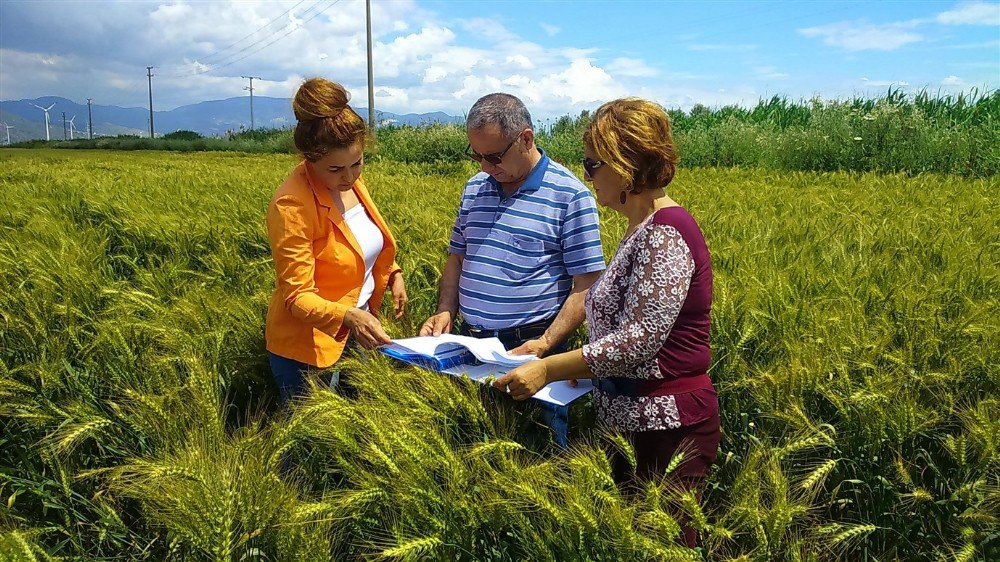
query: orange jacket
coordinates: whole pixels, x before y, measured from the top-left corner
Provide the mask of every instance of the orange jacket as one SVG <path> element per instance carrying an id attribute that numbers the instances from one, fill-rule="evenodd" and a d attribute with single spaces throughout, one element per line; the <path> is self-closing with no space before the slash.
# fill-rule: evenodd
<path id="1" fill-rule="evenodd" d="M 293 171 L 274 194 L 267 211 L 267 229 L 276 275 L 276 287 L 269 305 L 265 330 L 267 350 L 277 355 L 323 368 L 333 365 L 342 354 L 349 331 L 343 324 L 347 309 L 357 306 L 366 268 L 359 245 L 334 203 L 328 190 L 311 172 L 304 160 Z M 375 287 L 368 306 L 370 312 L 377 315 L 391 274 L 400 270 L 395 262 L 396 244 L 370 196 L 360 176 L 353 189 L 384 237 L 383 248 L 373 268 Z"/>

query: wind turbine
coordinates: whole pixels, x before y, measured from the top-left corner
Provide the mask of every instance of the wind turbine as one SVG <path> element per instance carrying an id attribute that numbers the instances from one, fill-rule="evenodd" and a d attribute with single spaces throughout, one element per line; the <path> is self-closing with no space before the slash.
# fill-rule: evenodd
<path id="1" fill-rule="evenodd" d="M 69 121 L 70 140 L 74 140 L 74 131 L 75 129 L 74 120 L 76 116 L 74 115 Z"/>
<path id="2" fill-rule="evenodd" d="M 9 130 L 16 127 L 8 125 L 5 123 L 0 123 L 0 125 L 4 126 L 6 130 L 6 137 L 7 143 L 5 143 L 9 146 L 11 144 Z"/>
<path id="3" fill-rule="evenodd" d="M 55 103 L 51 104 L 48 108 L 43 108 L 35 104 L 29 102 L 29 104 L 39 109 L 43 110 L 45 116 L 46 134 L 46 140 L 49 141 L 50 139 L 49 128 L 50 122 L 49 111 L 54 107 Z"/>

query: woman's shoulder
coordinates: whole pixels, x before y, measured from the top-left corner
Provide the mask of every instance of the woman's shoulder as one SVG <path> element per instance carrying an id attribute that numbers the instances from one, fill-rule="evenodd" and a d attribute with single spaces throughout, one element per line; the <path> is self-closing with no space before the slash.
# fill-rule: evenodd
<path id="1" fill-rule="evenodd" d="M 673 236 L 678 236 L 692 253 L 695 257 L 696 262 L 702 262 L 707 263 L 710 259 L 706 240 L 704 234 L 696 220 L 687 210 L 680 206 L 661 208 L 654 213 L 649 225 L 661 225 L 657 228 L 674 231 Z"/>
<path id="2" fill-rule="evenodd" d="M 272 206 L 278 200 L 290 198 L 304 200 L 311 197 L 312 190 L 310 186 L 304 163 L 297 165 L 276 190 L 271 201 Z"/>
<path id="3" fill-rule="evenodd" d="M 697 221 L 684 207 L 677 206 L 663 208 L 656 211 L 653 215 L 650 224 L 663 225 L 675 228 L 686 240 L 687 238 L 703 239 L 703 234 Z"/>
<path id="4" fill-rule="evenodd" d="M 676 205 L 675 206 L 665 207 L 655 211 L 652 217 L 651 223 L 656 224 L 667 225 L 676 227 L 692 225 L 698 226 L 692 215 L 682 206 Z"/>

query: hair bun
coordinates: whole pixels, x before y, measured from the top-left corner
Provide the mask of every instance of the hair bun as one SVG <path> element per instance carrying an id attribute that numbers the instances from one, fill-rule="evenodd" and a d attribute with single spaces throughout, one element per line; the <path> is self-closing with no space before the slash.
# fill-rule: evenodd
<path id="1" fill-rule="evenodd" d="M 310 78 L 300 86 L 293 100 L 293 111 L 296 118 L 299 122 L 328 118 L 336 118 L 347 108 L 350 95 L 342 85 L 323 78 Z"/>

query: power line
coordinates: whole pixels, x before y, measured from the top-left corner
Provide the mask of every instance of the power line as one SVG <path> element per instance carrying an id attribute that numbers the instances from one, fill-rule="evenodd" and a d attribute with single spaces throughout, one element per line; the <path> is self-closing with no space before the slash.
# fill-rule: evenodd
<path id="1" fill-rule="evenodd" d="M 341 1 L 335 0 L 318 12 L 314 13 L 300 24 L 257 49 L 235 60 L 198 71 L 184 74 L 169 75 L 161 74 L 162 78 L 182 78 L 200 75 L 229 66 L 243 60 L 264 49 L 301 28 L 334 5 Z M 119 89 L 122 93 L 115 102 L 109 102 L 110 106 L 124 107 L 134 95 L 138 94 L 139 79 L 135 79 L 123 88 Z M 227 59 L 245 52 L 252 47 L 274 36 L 273 34 L 248 45 L 243 49 L 220 59 L 217 63 L 222 63 Z M 318 0 L 303 11 L 303 15 L 309 14 L 326 0 Z M 306 0 L 302 0 L 274 19 L 276 20 L 290 12 L 297 6 L 301 4 Z M 268 26 L 264 26 L 253 33 L 255 33 L 261 29 Z M 247 38 L 244 38 L 234 44 L 238 43 Z M 149 86 L 151 96 L 151 82 Z"/>
<path id="2" fill-rule="evenodd" d="M 224 58 L 215 65 L 204 69 L 185 74 L 171 76 L 171 77 L 180 78 L 201 75 L 230 66 L 247 58 L 261 51 L 294 32 L 305 27 L 305 24 L 311 21 L 326 11 L 333 6 L 340 2 L 340 0 L 335 0 L 321 10 L 315 13 L 299 25 L 293 27 L 281 35 L 276 37 L 267 43 L 254 50 L 246 52 L 251 48 L 272 37 L 272 36 L 265 37 L 249 45 L 240 51 Z M 325 0 L 319 0 L 303 12 L 303 16 L 317 7 Z M 222 63 L 232 56 L 238 55 L 247 52 L 242 57 Z"/>
<path id="3" fill-rule="evenodd" d="M 136 97 L 138 94 L 138 87 L 142 78 L 136 78 L 123 88 L 118 89 L 120 92 L 124 92 L 124 94 L 116 97 L 114 102 L 109 102 L 105 105 L 121 107 L 126 103 L 128 103 L 130 98 Z"/>
<path id="4" fill-rule="evenodd" d="M 210 54 L 203 58 L 200 62 L 204 63 L 216 56 L 233 47 L 268 27 L 272 25 L 284 16 L 306 1 L 307 0 L 298 0 L 300 1 L 274 18 L 264 25 L 229 45 Z M 223 59 L 229 56 L 228 54 Z"/>

